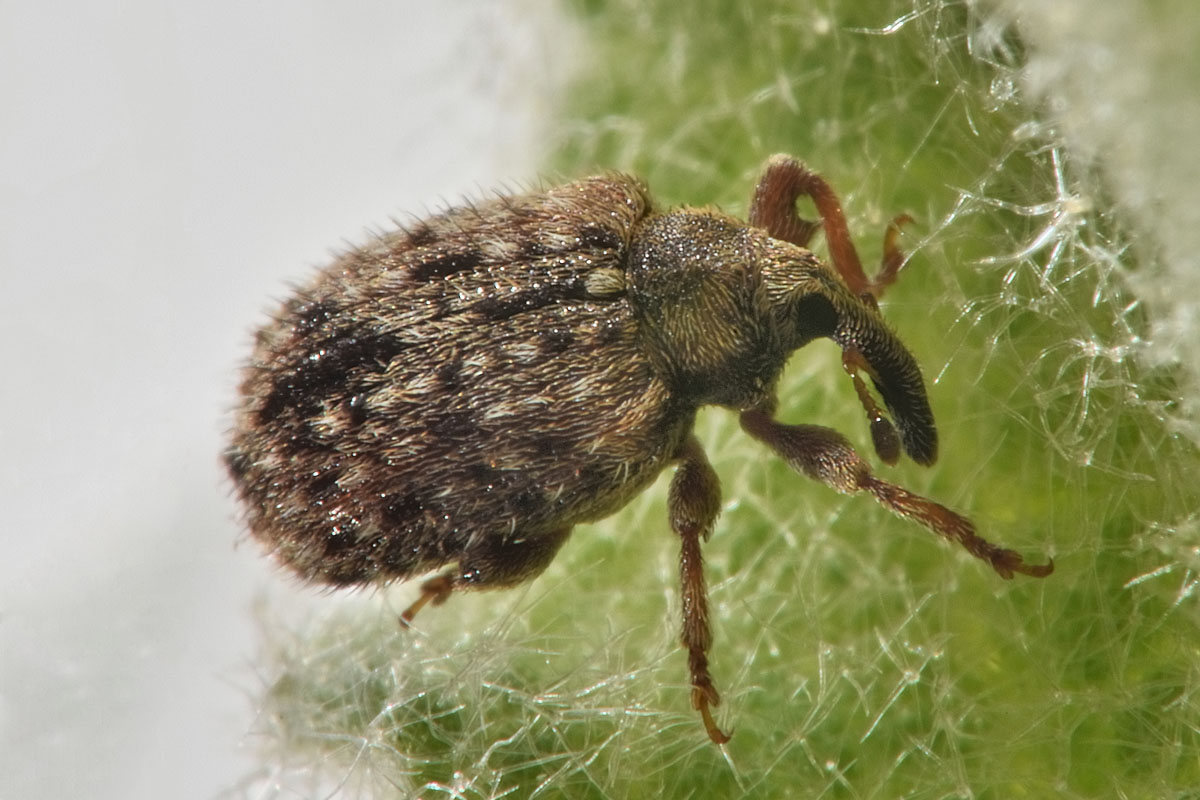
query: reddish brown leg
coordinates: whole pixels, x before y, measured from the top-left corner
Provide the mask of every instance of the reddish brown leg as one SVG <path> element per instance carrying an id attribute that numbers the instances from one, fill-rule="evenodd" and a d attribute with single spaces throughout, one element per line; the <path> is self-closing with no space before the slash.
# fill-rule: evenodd
<path id="1" fill-rule="evenodd" d="M 891 421 L 887 419 L 857 372 L 862 369 L 878 381 L 878 377 L 865 358 L 856 347 L 846 347 L 843 351 L 843 368 L 850 376 L 861 405 L 867 414 L 874 447 L 879 458 L 888 465 L 894 465 L 899 459 L 901 448 L 900 438 Z"/>
<path id="2" fill-rule="evenodd" d="M 497 588 L 514 586 L 534 578 L 547 567 L 572 530 L 569 526 L 560 529 L 527 536 L 501 537 L 483 537 L 459 556 L 457 567 L 427 580 L 422 585 L 422 593 L 413 604 L 400 615 L 400 623 L 407 627 L 417 612 L 430 603 L 436 606 L 442 604 L 454 590 Z"/>
<path id="3" fill-rule="evenodd" d="M 998 574 L 1007 579 L 1018 573 L 1043 578 L 1053 572 L 1053 562 L 1043 565 L 1026 565 L 1019 553 L 993 544 L 978 536 L 970 521 L 943 506 L 900 487 L 875 478 L 847 440 L 833 430 L 811 425 L 786 425 L 776 422 L 762 411 L 752 410 L 741 413 L 741 423 L 744 430 L 769 446 L 794 469 L 842 493 L 869 492 L 881 504 L 897 515 L 916 521 L 941 536 L 960 544 L 973 555 L 989 563 Z"/>
<path id="4" fill-rule="evenodd" d="M 796 211 L 796 202 L 802 194 L 808 194 L 807 188 L 813 178 L 820 179 L 805 168 L 801 162 L 784 155 L 777 155 L 769 159 L 758 182 L 749 212 L 749 221 L 751 226 L 766 230 L 771 237 L 807 248 L 812 237 L 820 227 L 820 223 L 801 218 Z"/>
<path id="5" fill-rule="evenodd" d="M 885 234 L 883 256 L 880 270 L 874 281 L 867 278 L 849 232 L 847 221 L 836 194 L 820 175 L 810 171 L 801 161 L 779 153 L 768 160 L 753 197 L 749 217 L 751 225 L 765 230 L 774 238 L 805 247 L 818 227 L 823 227 L 831 261 L 851 290 L 857 295 L 879 299 L 885 288 L 895 281 L 897 272 L 906 259 L 897 244 L 900 226 L 912 221 L 907 215 L 898 216 L 889 225 Z M 800 218 L 794 204 L 802 196 L 807 196 L 813 201 L 821 220 L 820 224 Z"/>
<path id="6" fill-rule="evenodd" d="M 692 704 L 700 713 L 710 740 L 719 745 L 728 742 L 730 737 L 717 727 L 710 708 L 719 705 L 720 699 L 708 668 L 708 653 L 712 639 L 708 619 L 707 599 L 700 542 L 709 536 L 720 507 L 720 489 L 719 480 L 696 439 L 691 436 L 677 454 L 679 464 L 670 486 L 668 508 L 671 526 L 681 539 L 680 571 L 683 621 L 681 641 L 688 653 L 688 662 L 692 685 Z"/>
<path id="7" fill-rule="evenodd" d="M 796 201 L 802 194 L 811 198 L 820 217 L 833 264 L 855 295 L 870 294 L 871 282 L 866 277 L 849 233 L 848 226 L 837 196 L 823 178 L 811 171 L 801 162 L 789 156 L 778 154 L 769 159 L 756 189 L 749 216 L 751 225 L 765 229 L 772 237 L 805 247 L 817 225 L 799 217 L 794 206 Z"/>
<path id="8" fill-rule="evenodd" d="M 423 607 L 431 602 L 435 607 L 445 602 L 453 590 L 455 582 L 455 571 L 448 571 L 425 581 L 421 587 L 422 593 L 400 616 L 400 622 L 403 627 L 409 627 L 413 618 Z"/>
<path id="9" fill-rule="evenodd" d="M 898 242 L 901 227 L 913 222 L 913 218 L 907 214 L 897 216 L 890 222 L 885 231 L 880 271 L 873 282 L 879 288 L 872 293 L 878 298 L 882 293 L 883 289 L 895 282 L 899 271 L 908 257 L 899 247 Z"/>

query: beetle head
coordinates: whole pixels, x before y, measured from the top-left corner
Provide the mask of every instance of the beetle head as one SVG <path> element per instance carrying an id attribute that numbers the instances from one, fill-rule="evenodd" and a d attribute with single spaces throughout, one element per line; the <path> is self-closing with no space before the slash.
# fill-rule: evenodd
<path id="1" fill-rule="evenodd" d="M 885 323 L 872 297 L 855 295 L 836 272 L 805 251 L 786 252 L 788 245 L 772 241 L 764 245 L 769 256 L 761 263 L 768 294 L 789 349 L 797 349 L 817 337 L 830 338 L 842 348 L 844 366 L 854 379 L 859 397 L 870 418 L 876 449 L 883 461 L 894 464 L 901 447 L 916 463 L 931 465 L 937 458 L 937 433 L 920 370 L 913 356 Z M 883 415 L 857 374 L 859 370 L 867 373 L 895 423 L 900 437 Z"/>

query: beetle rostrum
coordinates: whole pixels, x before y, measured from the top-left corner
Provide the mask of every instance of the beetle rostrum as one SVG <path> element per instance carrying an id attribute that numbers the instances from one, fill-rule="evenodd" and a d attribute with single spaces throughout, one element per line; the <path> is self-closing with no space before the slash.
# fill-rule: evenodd
<path id="1" fill-rule="evenodd" d="M 720 699 L 707 666 L 711 639 L 700 545 L 712 532 L 720 507 L 720 482 L 692 431 L 698 407 L 718 404 L 739 413 L 742 428 L 803 474 L 843 493 L 866 492 L 891 511 L 960 544 L 1005 577 L 1049 575 L 1054 564 L 1036 565 L 979 537 L 969 519 L 877 477 L 844 437 L 829 428 L 776 422 L 776 385 L 789 354 L 818 337 L 836 341 L 869 418 L 877 455 L 892 464 L 902 451 L 921 465 L 934 462 L 939 444 L 921 373 L 914 358 L 883 321 L 876 301 L 905 260 L 895 243 L 900 217 L 887 230 L 881 271 L 869 280 L 862 269 L 837 198 L 824 180 L 791 157 L 770 158 L 753 197 L 748 223 L 709 209 L 656 210 L 640 180 L 616 173 L 454 209 L 382 235 L 343 255 L 290 298 L 258 334 L 225 460 L 251 532 L 277 559 L 308 581 L 337 586 L 379 584 L 436 571 L 402 619 L 458 590 L 512 586 L 540 574 L 576 525 L 610 516 L 674 464 L 668 502 L 669 527 L 680 537 L 683 634 L 696 707 L 713 742 L 728 741 L 711 716 Z M 832 267 L 806 249 L 818 229 L 824 231 Z M 795 207 L 800 196 L 811 197 L 821 221 L 802 220 Z M 860 373 L 871 381 L 886 411 L 877 404 Z"/>

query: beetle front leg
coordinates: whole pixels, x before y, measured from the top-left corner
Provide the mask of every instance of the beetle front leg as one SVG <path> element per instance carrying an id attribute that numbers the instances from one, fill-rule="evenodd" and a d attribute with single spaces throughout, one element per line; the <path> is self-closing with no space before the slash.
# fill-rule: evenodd
<path id="1" fill-rule="evenodd" d="M 914 520 L 944 538 L 957 542 L 973 555 L 989 563 L 1001 577 L 1008 579 L 1019 573 L 1035 577 L 1044 577 L 1053 571 L 1053 561 L 1043 565 L 1027 565 L 1018 552 L 992 544 L 978 535 L 971 521 L 937 503 L 875 477 L 847 440 L 835 431 L 817 426 L 780 424 L 761 410 L 743 411 L 740 417 L 742 427 L 752 436 L 768 445 L 794 469 L 842 493 L 868 492 L 883 506 L 899 516 Z"/>
<path id="2" fill-rule="evenodd" d="M 836 193 L 820 175 L 808 169 L 801 161 L 785 154 L 776 154 L 767 161 L 751 202 L 749 221 L 752 226 L 765 230 L 771 237 L 806 248 L 817 230 L 823 228 L 831 261 L 855 295 L 876 301 L 887 287 L 895 282 L 899 270 L 907 258 L 897 243 L 900 227 L 913 221 L 909 215 L 901 215 L 892 220 L 885 231 L 884 248 L 880 271 L 873 280 L 867 277 L 850 234 L 846 218 Z M 797 213 L 795 203 L 802 196 L 810 197 L 816 208 L 821 222 L 803 219 Z"/>
<path id="3" fill-rule="evenodd" d="M 748 219 L 752 226 L 765 229 L 771 237 L 805 247 L 817 229 L 823 228 L 831 261 L 853 292 L 860 296 L 869 294 L 877 298 L 883 289 L 867 278 L 849 232 L 848 224 L 836 193 L 820 175 L 810 170 L 799 160 L 784 154 L 777 154 L 768 160 L 755 191 Z M 796 212 L 795 203 L 802 196 L 808 196 L 813 202 L 820 217 L 820 223 L 804 220 Z"/>
<path id="4" fill-rule="evenodd" d="M 831 197 L 833 192 L 816 174 L 811 172 L 798 159 L 782 154 L 778 154 L 770 158 L 764 167 L 751 202 L 748 220 L 751 226 L 763 229 L 773 238 L 807 248 L 812 237 L 821 227 L 821 223 L 805 219 L 799 216 L 796 209 L 796 202 L 801 195 L 811 195 L 814 181 L 819 182 Z"/>
<path id="5" fill-rule="evenodd" d="M 670 485 L 668 507 L 671 527 L 681 538 L 680 573 L 683 622 L 681 640 L 688 653 L 688 661 L 692 687 L 692 705 L 700 713 L 710 739 L 717 744 L 727 743 L 730 737 L 717 727 L 709 707 L 719 705 L 720 699 L 708 668 L 708 653 L 712 640 L 708 617 L 708 609 L 700 540 L 707 540 L 720 509 L 720 482 L 696 439 L 690 436 L 675 455 L 680 462 Z"/>

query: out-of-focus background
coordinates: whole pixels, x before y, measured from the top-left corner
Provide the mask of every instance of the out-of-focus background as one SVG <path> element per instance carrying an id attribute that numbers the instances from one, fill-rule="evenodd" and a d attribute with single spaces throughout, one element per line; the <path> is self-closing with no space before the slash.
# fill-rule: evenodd
<path id="1" fill-rule="evenodd" d="M 504 181 L 530 181 L 542 163 L 537 143 L 558 76 L 567 26 L 533 3 L 159 3 L 134 1 L 111 6 L 59 2 L 7 5 L 0 12 L 0 271 L 0 323 L 6 356 L 0 403 L 0 543 L 0 797 L 210 797 L 253 771 L 242 741 L 256 711 L 254 600 L 269 592 L 304 597 L 239 537 L 218 457 L 241 362 L 266 309 L 335 250 L 396 215 L 434 207 Z"/>
<path id="2" fill-rule="evenodd" d="M 1200 14 L 1185 0 L 1140 3 L 909 0 L 699 1 L 687 17 L 666 0 L 452 3 L 127 4 L 100 10 L 48 3 L 0 9 L 0 328 L 8 355 L 0 406 L 0 797 L 447 796 L 1189 797 L 1200 782 L 1198 375 L 1200 161 L 1190 156 L 1200 133 Z M 741 435 L 727 412 L 703 413 L 698 430 L 725 485 L 724 515 L 706 551 L 714 614 L 713 670 L 726 699 L 718 718 L 737 735 L 724 751 L 709 744 L 688 703 L 684 658 L 676 645 L 675 543 L 667 530 L 661 485 L 608 522 L 579 529 L 545 577 L 516 592 L 455 598 L 402 633 L 394 621 L 413 589 L 333 594 L 297 587 L 243 541 L 217 458 L 251 332 L 275 299 L 367 229 L 501 187 L 606 167 L 637 171 L 666 203 L 715 203 L 741 214 L 763 158 L 782 149 L 803 157 L 838 188 L 868 264 L 893 213 L 913 213 L 904 243 L 915 255 L 883 309 L 923 365 L 942 434 L 942 462 L 931 471 L 904 464 L 880 473 L 968 513 L 989 538 L 1059 566 L 1051 579 L 1003 581 L 969 557 L 871 505 L 806 483 Z M 864 422 L 831 348 L 816 343 L 795 358 L 782 384 L 783 418 L 836 426 L 869 454 Z"/>

